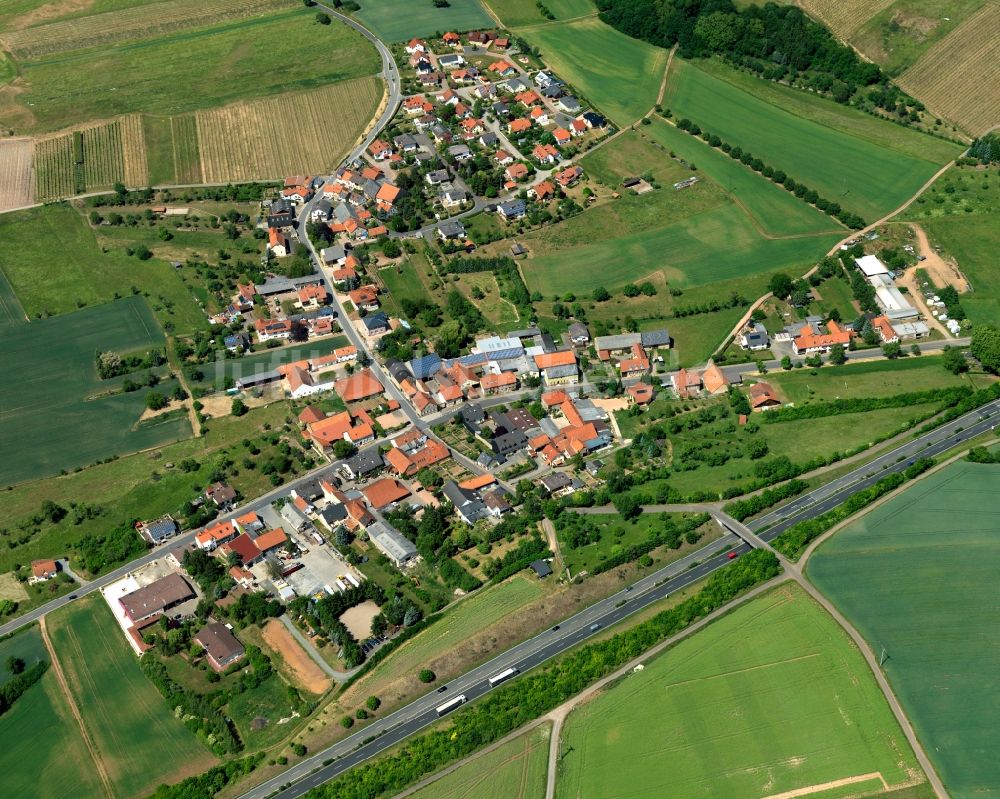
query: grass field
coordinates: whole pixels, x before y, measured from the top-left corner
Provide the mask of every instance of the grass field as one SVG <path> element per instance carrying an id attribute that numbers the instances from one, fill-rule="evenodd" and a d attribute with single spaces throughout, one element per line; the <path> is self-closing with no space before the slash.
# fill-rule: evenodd
<path id="1" fill-rule="evenodd" d="M 664 105 L 672 110 L 676 118 L 686 117 L 733 145 L 751 152 L 773 168 L 783 170 L 827 199 L 838 203 L 871 221 L 893 210 L 913 194 L 934 173 L 936 164 L 856 137 L 768 102 L 700 69 L 693 64 L 675 59 L 668 82 Z"/>
<path id="2" fill-rule="evenodd" d="M 826 784 L 849 778 L 851 795 L 882 793 L 885 787 L 923 781 L 917 763 L 862 657 L 841 629 L 795 585 L 788 584 L 750 602 L 652 661 L 570 715 L 563 732 L 556 796 L 649 797 L 763 797 L 812 788 L 816 796 L 839 797 L 849 792 Z"/>
<path id="3" fill-rule="evenodd" d="M 175 780 L 180 776 L 202 772 L 215 761 L 210 754 L 173 714 L 157 691 L 142 673 L 135 657 L 102 597 L 96 593 L 50 615 L 48 623 L 50 637 L 72 692 L 114 785 L 123 797 L 145 795 L 162 782 Z"/>
<path id="4" fill-rule="evenodd" d="M 0 117 L 8 126 L 27 132 L 51 131 L 90 120 L 137 112 L 165 115 L 218 106 L 240 100 L 326 86 L 334 81 L 375 74 L 380 66 L 375 50 L 357 33 L 342 24 L 319 26 L 309 11 L 300 6 L 262 16 L 237 19 L 224 24 L 150 37 L 144 40 L 57 54 L 19 63 L 19 92 L 5 94 L 0 101 Z M 198 59 L 189 57 L 193 47 L 197 47 Z M 64 79 L 67 73 L 75 75 L 71 82 Z M 323 59 L 315 59 L 316 52 L 324 53 Z"/>
<path id="5" fill-rule="evenodd" d="M 427 630 L 401 646 L 397 651 L 374 667 L 362 680 L 360 685 L 372 684 L 393 676 L 418 670 L 432 658 L 457 646 L 475 632 L 485 628 L 517 609 L 542 596 L 546 590 L 537 580 L 521 575 L 512 578 L 500 585 L 483 589 L 461 602 Z"/>
<path id="6" fill-rule="evenodd" d="M 120 386 L 121 380 L 100 381 L 95 371 L 94 352 L 101 351 L 129 352 L 163 346 L 165 338 L 142 297 L 131 297 L 109 304 L 85 309 L 66 316 L 8 327 L 5 338 L 8 353 L 0 390 L 13 400 L 0 416 L 0 433 L 9 451 L 18 453 L 18 457 L 5 459 L 0 467 L 0 485 L 56 474 L 62 469 L 84 466 L 111 455 L 132 452 L 190 436 L 191 430 L 187 417 L 172 415 L 138 425 L 144 406 L 146 391 L 98 396 Z M 173 381 L 165 381 L 156 389 L 168 395 L 173 388 Z"/>
<path id="7" fill-rule="evenodd" d="M 29 689 L 0 720 L 0 768 L 3 774 L 3 788 L 5 795 L 22 799 L 64 799 L 68 797 L 103 797 L 104 793 L 88 749 L 81 739 L 79 728 L 66 706 L 55 675 L 50 668 L 38 684 Z"/>
<path id="8" fill-rule="evenodd" d="M 490 272 L 462 274 L 456 286 L 460 292 L 476 305 L 488 322 L 498 330 L 513 329 L 520 321 L 516 307 L 511 303 L 500 296 L 498 284 L 495 276 Z M 478 298 L 472 294 L 477 289 L 483 296 Z"/>
<path id="9" fill-rule="evenodd" d="M 842 530 L 817 550 L 808 565 L 810 579 L 850 618 L 874 649 L 884 647 L 888 657 L 884 667 L 894 690 L 952 798 L 969 799 L 1000 793 L 1000 763 L 993 755 L 1000 738 L 992 699 L 1000 688 L 1000 647 L 996 646 L 1000 629 L 993 592 L 994 576 L 1000 566 L 1000 523 L 993 509 L 1000 486 L 1000 466 L 960 462 L 927 478 Z"/>
<path id="10" fill-rule="evenodd" d="M 977 136 L 1000 123 L 1000 6 L 996 2 L 989 2 L 933 46 L 911 67 L 900 76 L 898 81 L 901 87 L 923 101 L 932 112 L 960 124 L 973 135 Z"/>
<path id="11" fill-rule="evenodd" d="M 488 753 L 478 755 L 462 766 L 412 794 L 412 799 L 510 799 L 540 799 L 544 796 L 551 724 L 543 724 Z"/>
<path id="12" fill-rule="evenodd" d="M 174 269 L 165 261 L 155 258 L 144 262 L 118 251 L 102 252 L 94 232 L 79 212 L 69 205 L 59 204 L 7 214 L 0 217 L 0 239 L 7 245 L 0 249 L 0 271 L 4 272 L 26 313 L 31 318 L 74 311 L 78 308 L 111 301 L 116 297 L 131 294 L 133 285 L 146 296 L 160 323 L 179 333 L 188 333 L 208 326 L 205 318 Z"/>
<path id="13" fill-rule="evenodd" d="M 12 675 L 7 664 L 9 658 L 20 658 L 28 669 L 40 661 L 49 661 L 49 656 L 40 632 L 37 626 L 33 625 L 19 631 L 11 637 L 0 641 L 0 685 L 4 684 Z"/>
<path id="14" fill-rule="evenodd" d="M 971 385 L 979 387 L 992 379 L 982 374 L 956 376 L 943 367 L 941 356 L 920 356 L 895 360 L 852 364 L 831 368 L 796 370 L 788 372 L 772 372 L 764 379 L 776 388 L 787 401 L 800 405 L 816 401 L 827 401 L 838 399 L 889 396 L 911 391 L 920 391 L 960 385 Z"/>
<path id="15" fill-rule="evenodd" d="M 522 35 L 531 44 L 539 49 L 545 62 L 563 79 L 620 127 L 633 123 L 651 109 L 655 103 L 666 65 L 667 52 L 621 33 L 595 18 L 586 19 L 523 30 Z"/>
<path id="16" fill-rule="evenodd" d="M 449 0 L 449 7 L 437 8 L 432 4 L 416 0 L 366 0 L 354 15 L 385 42 L 405 41 L 413 37 L 428 36 L 437 32 L 454 31 L 462 32 L 492 27 L 494 22 L 478 0 Z"/>
<path id="17" fill-rule="evenodd" d="M 534 0 L 486 0 L 486 3 L 508 28 L 517 28 L 530 25 L 544 24 L 551 21 L 544 17 Z M 557 20 L 565 20 L 596 13 L 596 8 L 590 0 L 546 0 L 543 4 Z"/>

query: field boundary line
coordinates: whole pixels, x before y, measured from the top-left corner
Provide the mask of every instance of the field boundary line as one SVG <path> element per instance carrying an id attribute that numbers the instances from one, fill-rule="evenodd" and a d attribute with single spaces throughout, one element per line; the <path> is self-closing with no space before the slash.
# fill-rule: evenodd
<path id="1" fill-rule="evenodd" d="M 39 620 L 39 628 L 45 645 L 49 652 L 54 672 L 65 699 L 66 704 L 79 726 L 82 738 L 92 758 L 106 796 L 111 798 L 116 796 L 104 764 L 88 731 L 81 713 L 72 694 L 56 652 L 49 637 L 46 624 L 46 617 L 42 616 Z"/>
<path id="2" fill-rule="evenodd" d="M 794 799 L 858 783 L 871 781 L 877 779 L 881 782 L 883 789 L 888 790 L 890 787 L 880 771 L 840 779 L 788 791 L 763 797 L 763 799 Z"/>
<path id="3" fill-rule="evenodd" d="M 575 22 L 599 17 L 599 11 L 596 10 L 590 13 L 565 19 L 556 19 L 515 27 L 509 28 L 514 32 L 519 33 L 523 31 L 532 31 L 549 27 L 560 24 L 567 24 Z M 492 13 L 492 9 L 487 6 L 488 10 Z M 484 1 L 483 6 L 487 5 Z"/>

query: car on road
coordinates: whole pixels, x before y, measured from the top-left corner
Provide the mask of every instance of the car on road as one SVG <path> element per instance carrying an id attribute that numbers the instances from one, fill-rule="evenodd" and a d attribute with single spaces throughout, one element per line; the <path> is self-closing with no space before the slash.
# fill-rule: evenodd
<path id="1" fill-rule="evenodd" d="M 634 586 L 630 586 L 632 585 L 628 586 L 625 589 L 626 592 L 630 592 L 633 590 Z"/>
<path id="2" fill-rule="evenodd" d="M 590 625 L 590 631 L 595 631 L 600 629 L 602 624 L 598 623 L 593 623 L 595 624 Z"/>
<path id="3" fill-rule="evenodd" d="M 560 625 L 555 625 L 552 629 L 551 627 L 551 631 L 557 631 L 560 629 Z"/>
<path id="4" fill-rule="evenodd" d="M 446 692 L 448 690 L 448 686 L 447 685 L 443 685 L 437 689 L 437 692 L 440 693 Z"/>
<path id="5" fill-rule="evenodd" d="M 734 559 L 737 557 L 738 553 L 734 551 L 732 551 L 727 554 L 727 558 L 730 560 Z"/>
<path id="6" fill-rule="evenodd" d="M 69 595 L 68 598 L 70 600 L 74 600 L 78 598 L 78 595 L 76 594 L 71 594 L 73 595 Z"/>

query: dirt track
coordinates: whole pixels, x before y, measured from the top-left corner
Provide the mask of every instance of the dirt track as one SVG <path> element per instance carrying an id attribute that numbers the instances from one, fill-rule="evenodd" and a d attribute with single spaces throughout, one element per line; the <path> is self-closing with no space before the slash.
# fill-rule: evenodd
<path id="1" fill-rule="evenodd" d="M 925 231 L 917 224 L 910 224 L 917 238 L 919 253 L 925 257 L 924 261 L 919 264 L 920 268 L 925 269 L 939 286 L 952 286 L 960 293 L 968 292 L 970 288 L 969 283 L 954 261 L 947 261 L 935 250 L 931 246 Z"/>
<path id="2" fill-rule="evenodd" d="M 315 694 L 322 694 L 330 687 L 331 681 L 292 636 L 283 624 L 278 619 L 271 619 L 262 630 L 263 640 L 281 655 L 286 665 L 303 687 Z"/>

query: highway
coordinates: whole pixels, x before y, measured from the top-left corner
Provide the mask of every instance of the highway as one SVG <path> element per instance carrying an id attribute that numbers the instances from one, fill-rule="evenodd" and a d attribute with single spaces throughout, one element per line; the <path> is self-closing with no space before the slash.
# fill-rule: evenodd
<path id="1" fill-rule="evenodd" d="M 524 672 L 568 650 L 609 626 L 717 570 L 728 562 L 727 554 L 706 555 L 736 545 L 736 552 L 747 552 L 750 546 L 733 535 L 729 535 L 635 583 L 631 591 L 623 590 L 594 604 L 559 625 L 559 631 L 547 630 L 449 682 L 447 692 L 427 694 L 371 725 L 299 763 L 281 775 L 243 794 L 239 799 L 263 799 L 272 795 L 280 799 L 294 799 L 434 723 L 438 718 L 433 709 L 451 697 L 463 693 L 470 702 L 489 692 L 488 677 L 514 665 Z M 821 515 L 888 474 L 903 470 L 919 457 L 935 457 L 994 428 L 1000 418 L 999 399 L 907 442 L 747 525 L 765 541 L 771 541 L 792 524 Z M 334 762 L 322 765 L 333 757 Z"/>

